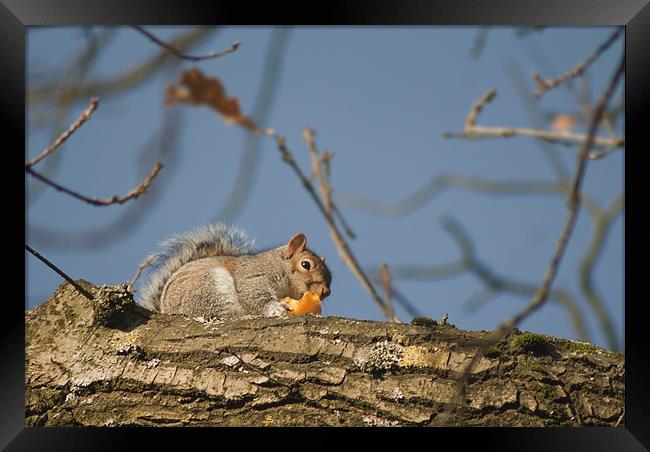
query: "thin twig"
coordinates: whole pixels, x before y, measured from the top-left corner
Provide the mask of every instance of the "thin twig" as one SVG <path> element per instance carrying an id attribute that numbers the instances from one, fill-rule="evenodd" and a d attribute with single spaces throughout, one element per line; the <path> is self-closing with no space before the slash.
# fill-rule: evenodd
<path id="1" fill-rule="evenodd" d="M 393 314 L 394 318 L 393 298 L 393 294 L 392 281 L 390 273 L 389 268 L 386 262 L 382 262 L 380 266 L 382 274 L 381 281 L 383 287 L 386 294 L 386 301 L 389 309 Z"/>
<path id="2" fill-rule="evenodd" d="M 622 58 L 605 91 L 599 100 L 589 126 L 587 139 L 583 144 L 578 154 L 577 168 L 573 181 L 571 194 L 569 198 L 569 211 L 550 263 L 540 286 L 529 304 L 521 311 L 511 318 L 501 323 L 497 330 L 487 337 L 483 344 L 460 374 L 457 380 L 456 395 L 456 404 L 461 410 L 464 404 L 466 385 L 472 368 L 487 349 L 504 339 L 518 325 L 525 319 L 544 305 L 547 300 L 561 261 L 577 219 L 580 205 L 580 189 L 585 173 L 589 152 L 594 142 L 594 137 L 607 105 L 620 79 L 624 73 L 625 65 L 625 53 Z"/>
<path id="3" fill-rule="evenodd" d="M 478 59 L 481 55 L 485 47 L 486 40 L 489 29 L 489 27 L 482 26 L 479 30 L 476 35 L 471 49 L 469 53 L 470 58 L 474 59 Z"/>
<path id="4" fill-rule="evenodd" d="M 210 51 L 207 55 L 199 56 L 188 55 L 182 52 L 173 46 L 163 41 L 150 32 L 146 31 L 143 27 L 137 25 L 131 26 L 154 42 L 167 50 L 174 55 L 181 59 L 193 61 L 198 61 L 207 59 L 216 58 L 235 52 L 240 45 L 239 41 L 234 42 L 230 47 L 222 51 Z"/>
<path id="5" fill-rule="evenodd" d="M 164 194 L 164 190 L 168 188 L 169 184 L 163 184 L 151 191 L 137 203 L 131 203 L 124 206 L 116 217 L 108 223 L 91 228 L 56 230 L 48 226 L 31 223 L 29 225 L 28 236 L 33 238 L 35 244 L 50 249 L 64 250 L 68 252 L 72 250 L 97 251 L 113 246 L 129 237 L 128 232 L 132 232 L 142 223 Z M 176 164 L 182 156 L 178 147 L 179 134 L 183 127 L 184 117 L 180 109 L 164 110 L 161 123 L 157 130 L 152 133 L 139 149 L 132 151 L 136 158 L 138 171 L 148 168 L 148 162 L 163 159 L 166 163 L 166 176 L 169 181 L 179 166 Z M 174 60 L 172 66 L 180 64 L 180 60 Z"/>
<path id="6" fill-rule="evenodd" d="M 533 284 L 514 280 L 498 274 L 479 259 L 476 252 L 474 243 L 469 235 L 456 220 L 450 217 L 443 217 L 442 222 L 443 228 L 452 237 L 459 247 L 462 257 L 451 263 L 426 266 L 405 265 L 393 266 L 392 271 L 393 276 L 400 279 L 421 280 L 444 279 L 468 273 L 474 276 L 484 284 L 485 289 L 470 298 L 466 303 L 468 310 L 472 313 L 476 311 L 499 293 L 507 293 L 529 298 L 536 293 L 538 286 Z M 560 303 L 567 312 L 572 321 L 574 329 L 579 339 L 585 341 L 589 341 L 589 334 L 578 304 L 571 294 L 562 289 L 553 289 L 549 295 L 549 299 Z"/>
<path id="7" fill-rule="evenodd" d="M 526 180 L 516 181 L 494 181 L 472 176 L 441 173 L 433 178 L 429 183 L 402 199 L 395 202 L 388 202 L 373 200 L 359 195 L 347 194 L 339 194 L 334 197 L 339 204 L 365 211 L 374 215 L 391 216 L 400 216 L 408 214 L 420 208 L 445 191 L 452 188 L 468 190 L 491 196 L 534 195 L 570 195 L 570 186 L 563 181 L 530 181 Z M 593 216 L 600 210 L 594 200 L 585 195 L 583 199 L 585 206 Z"/>
<path id="8" fill-rule="evenodd" d="M 410 316 L 415 317 L 420 317 L 424 316 L 394 285 L 391 285 L 391 293 L 393 300 L 397 302 Z M 368 268 L 366 271 L 377 284 L 383 285 L 383 278 L 380 272 L 372 268 Z"/>
<path id="9" fill-rule="evenodd" d="M 537 138 L 554 143 L 564 144 L 568 146 L 578 144 L 584 145 L 588 140 L 593 144 L 591 146 L 611 148 L 612 147 L 616 148 L 624 146 L 625 140 L 615 137 L 606 137 L 590 136 L 566 131 L 562 132 L 557 132 L 528 128 L 498 127 L 485 127 L 475 125 L 477 116 L 489 101 L 495 97 L 496 92 L 492 87 L 472 106 L 466 120 L 464 130 L 458 133 L 448 132 L 443 133 L 443 138 L 465 138 L 470 139 L 493 138 L 502 138 L 518 136 L 524 136 Z"/>
<path id="10" fill-rule="evenodd" d="M 382 309 L 386 316 L 395 322 L 400 323 L 391 306 L 382 299 L 359 264 L 349 248 L 347 243 L 338 229 L 334 220 L 331 196 L 332 190 L 329 180 L 331 153 L 324 159 L 319 158 L 318 153 L 314 139 L 314 133 L 310 128 L 306 127 L 304 131 L 303 136 L 308 145 L 309 151 L 312 158 L 312 167 L 313 173 L 319 182 L 319 187 L 324 205 L 322 211 L 326 218 L 335 245 L 340 256 L 344 262 Z M 303 175 L 303 179 L 309 180 Z"/>
<path id="11" fill-rule="evenodd" d="M 71 190 L 56 183 L 30 168 L 26 168 L 26 171 L 36 178 L 58 190 L 63 192 L 73 197 L 81 200 L 95 206 L 106 206 L 118 203 L 123 204 L 132 199 L 136 199 L 148 189 L 157 175 L 164 166 L 161 162 L 156 162 L 152 167 L 150 173 L 140 184 L 123 196 L 114 195 L 108 198 L 103 199 L 91 198 Z"/>
<path id="12" fill-rule="evenodd" d="M 44 263 L 62 277 L 76 289 L 85 297 L 90 300 L 94 299 L 93 295 L 91 294 L 78 284 L 61 270 L 35 250 L 34 250 L 25 243 L 25 249 L 33 255 Z"/>
<path id="13" fill-rule="evenodd" d="M 305 175 L 297 164 L 293 156 L 287 147 L 285 139 L 282 135 L 277 134 L 273 129 L 267 129 L 265 134 L 275 140 L 279 151 L 284 162 L 288 164 L 294 171 L 326 220 L 331 233 L 340 255 L 344 262 L 349 265 L 353 273 L 361 282 L 363 286 L 371 295 L 373 299 L 380 307 L 384 313 L 390 318 L 390 313 L 386 304 L 383 299 L 379 296 L 370 282 L 363 272 L 351 253 L 332 218 L 329 214 L 315 190 L 309 178 Z"/>
<path id="14" fill-rule="evenodd" d="M 494 138 L 505 138 L 518 136 L 538 138 L 553 143 L 562 144 L 568 146 L 578 144 L 582 144 L 588 139 L 587 135 L 565 131 L 563 132 L 556 132 L 527 128 L 495 127 L 490 127 L 474 126 L 470 130 L 466 130 L 459 133 L 444 132 L 443 138 L 464 138 L 471 139 Z M 623 138 L 593 137 L 593 145 L 597 147 L 615 148 L 619 148 L 623 146 L 625 142 Z M 598 154 L 594 154 L 593 159 L 602 158 Z"/>
<path id="15" fill-rule="evenodd" d="M 167 50 L 163 49 L 157 53 L 110 79 L 99 79 L 91 80 L 79 86 L 66 84 L 62 87 L 55 83 L 42 84 L 29 89 L 28 98 L 30 105 L 51 101 L 59 91 L 70 91 L 69 98 L 70 102 L 75 102 L 80 99 L 99 94 L 122 94 L 126 91 L 134 88 L 149 80 L 151 75 L 164 66 L 173 57 Z M 182 51 L 196 45 L 218 30 L 213 27 L 202 27 L 188 32 L 180 33 L 171 40 L 174 46 Z"/>
<path id="16" fill-rule="evenodd" d="M 312 135 L 310 145 L 310 153 L 312 160 L 312 172 L 313 176 L 320 181 L 318 172 L 322 169 L 325 173 L 322 177 L 329 181 L 330 176 L 329 172 L 330 168 L 330 162 L 333 157 L 333 153 L 329 151 L 324 151 L 319 156 L 316 150 Z M 332 214 L 338 218 L 346 234 L 353 239 L 357 239 L 355 234 L 332 199 L 333 194 L 330 186 L 329 191 L 328 198 L 331 205 Z M 307 141 L 306 134 L 305 136 L 307 128 L 303 134 L 303 136 Z"/>
<path id="17" fill-rule="evenodd" d="M 331 204 L 333 215 L 337 217 L 342 227 L 349 238 L 356 239 L 356 235 L 347 222 L 337 206 L 334 202 L 332 194 L 330 192 L 329 200 Z M 325 171 L 324 177 L 329 181 L 330 177 L 330 162 L 334 154 L 330 151 L 323 151 L 317 159 L 312 165 L 317 165 Z"/>
<path id="18" fill-rule="evenodd" d="M 532 76 L 538 86 L 537 90 L 534 94 L 534 98 L 539 98 L 547 91 L 554 88 L 563 83 L 567 82 L 576 77 L 581 76 L 592 63 L 606 50 L 612 45 L 623 31 L 623 27 L 618 27 L 607 40 L 600 45 L 593 54 L 575 67 L 556 77 L 551 79 L 543 79 L 537 71 L 532 71 Z"/>
<path id="19" fill-rule="evenodd" d="M 471 108 L 469 113 L 466 119 L 465 126 L 465 130 L 472 129 L 475 125 L 476 119 L 480 113 L 487 103 L 494 99 L 496 95 L 496 91 L 494 88 L 490 88 L 475 102 Z"/>
<path id="20" fill-rule="evenodd" d="M 604 211 L 597 204 L 594 200 L 588 199 L 583 193 L 582 198 L 583 204 L 593 219 L 594 227 L 591 244 L 586 252 L 580 265 L 580 277 L 582 291 L 597 319 L 610 349 L 618 349 L 615 329 L 602 300 L 595 288 L 591 279 L 593 268 L 601 254 L 606 233 L 612 220 L 603 222 Z M 523 76 L 518 73 L 515 66 L 511 65 L 509 71 L 518 89 L 520 96 L 531 114 L 537 128 L 542 122 L 538 104 L 529 95 L 529 88 Z M 585 72 L 582 77 L 582 89 L 578 90 L 570 79 L 563 86 L 571 93 L 587 119 L 593 114 L 593 107 L 590 102 L 588 79 Z M 554 157 L 554 149 L 549 148 L 546 155 L 553 158 L 552 164 L 558 175 L 567 197 L 570 195 L 569 181 L 563 163 Z M 537 48 L 537 53 L 529 52 L 532 59 L 539 65 L 546 63 L 554 72 L 559 72 L 552 68 L 552 64 L 541 48 Z M 612 137 L 616 136 L 613 127 L 611 115 L 606 110 L 603 122 Z M 560 290 L 555 290 L 550 294 L 556 293 L 558 298 L 565 299 L 567 308 L 572 305 L 568 304 L 573 301 L 571 295 Z M 590 152 L 589 159 L 601 158 L 616 150 L 611 148 L 600 152 Z M 571 310 L 571 316 L 580 314 L 575 310 Z M 539 145 L 549 145 L 543 141 L 538 141 Z M 605 210 L 610 211 L 614 206 Z"/>
<path id="21" fill-rule="evenodd" d="M 278 134 L 272 129 L 267 129 L 266 135 L 274 139 L 281 154 L 282 158 L 295 172 L 323 215 L 328 219 L 328 215 L 323 204 L 310 181 L 304 174 L 295 161 L 293 156 L 286 146 L 286 141 L 284 136 Z"/>
<path id="22" fill-rule="evenodd" d="M 356 239 L 357 237 L 356 235 L 347 222 L 338 208 L 337 204 L 333 204 L 333 212 L 336 216 L 340 222 L 345 232 L 348 236 L 348 237 L 352 239 Z"/>
<path id="23" fill-rule="evenodd" d="M 543 129 L 547 122 L 540 108 L 540 104 L 535 102 L 530 95 L 530 88 L 527 80 L 523 75 L 523 71 L 515 63 L 507 63 L 506 69 L 516 89 L 518 95 L 527 110 L 533 128 L 539 129 Z M 539 146 L 551 168 L 555 174 L 557 180 L 563 182 L 569 179 L 569 171 L 557 148 L 547 141 L 541 140 L 535 140 L 535 143 Z M 528 46 L 524 46 L 527 51 Z"/>
<path id="24" fill-rule="evenodd" d="M 130 281 L 127 286 L 128 291 L 133 293 L 134 291 L 133 286 L 134 288 L 135 284 L 146 267 L 148 267 L 155 258 L 157 256 L 153 255 L 152 255 L 147 258 L 140 264 L 136 273 Z"/>
<path id="25" fill-rule="evenodd" d="M 283 65 L 286 58 L 291 30 L 290 28 L 279 28 L 272 32 L 261 71 L 259 84 L 250 117 L 255 118 L 255 122 L 262 126 L 267 123 L 278 92 L 278 84 L 281 79 Z M 222 221 L 232 223 L 241 213 L 245 204 L 250 198 L 254 184 L 258 180 L 256 174 L 260 165 L 262 138 L 256 134 L 246 134 L 240 159 L 239 168 L 231 190 L 223 204 L 213 217 L 213 221 Z"/>
<path id="26" fill-rule="evenodd" d="M 52 144 L 45 149 L 35 158 L 25 163 L 25 168 L 29 169 L 34 165 L 46 157 L 54 151 L 64 142 L 84 123 L 89 119 L 99 103 L 99 98 L 95 97 L 92 97 L 87 108 L 67 130 L 57 137 Z"/>
<path id="27" fill-rule="evenodd" d="M 580 263 L 579 275 L 581 288 L 585 297 L 597 318 L 607 340 L 608 347 L 613 350 L 619 349 L 615 328 L 611 318 L 606 309 L 605 304 L 594 285 L 593 276 L 593 272 L 596 264 L 604 249 L 604 245 L 609 231 L 613 222 L 619 215 L 622 211 L 624 207 L 624 194 L 622 193 L 610 206 L 594 218 L 594 230 L 590 244 L 585 254 Z"/>
<path id="28" fill-rule="evenodd" d="M 68 120 L 69 113 L 74 104 L 73 99 L 79 88 L 84 82 L 93 67 L 98 61 L 101 54 L 116 34 L 116 29 L 109 28 L 102 31 L 98 38 L 92 39 L 86 47 L 65 67 L 55 83 L 57 90 L 52 93 L 51 103 L 52 113 L 45 116 L 51 116 L 51 122 L 48 126 L 52 132 L 52 140 L 58 135 Z M 45 193 L 47 186 L 34 181 L 27 187 L 28 203 L 31 205 Z M 41 168 L 41 172 L 48 177 L 53 177 L 63 161 L 62 155 L 57 155 L 57 158 L 48 158 L 44 168 Z M 43 107 L 30 109 L 37 112 L 45 112 Z M 90 92 L 89 96 L 98 96 L 98 92 Z"/>
<path id="29" fill-rule="evenodd" d="M 396 287 L 392 286 L 391 288 L 394 301 L 401 305 L 404 310 L 411 316 L 416 317 L 421 317 L 424 315 L 399 291 Z M 381 284 L 381 278 L 379 277 L 374 279 L 377 283 Z"/>
<path id="30" fill-rule="evenodd" d="M 590 101 L 589 88 L 590 88 L 586 72 L 582 72 L 581 78 L 583 86 L 582 90 L 576 88 L 570 78 L 564 84 L 565 87 L 573 97 L 587 122 L 593 113 L 593 107 Z M 530 52 L 529 47 L 525 46 L 531 58 L 536 61 L 540 60 L 540 56 L 553 72 L 557 72 L 554 65 L 541 47 L 535 46 L 536 52 Z M 618 138 L 615 132 L 611 115 L 606 111 L 603 116 L 603 123 L 609 134 L 610 138 L 616 141 Z M 534 98 L 529 95 L 529 91 L 527 88 L 523 97 L 527 104 L 534 104 Z M 618 148 L 613 147 L 599 157 L 594 156 L 589 158 L 594 159 L 601 158 Z M 535 40 L 529 40 L 530 43 L 535 43 Z M 542 61 L 538 61 L 538 65 L 542 64 Z"/>

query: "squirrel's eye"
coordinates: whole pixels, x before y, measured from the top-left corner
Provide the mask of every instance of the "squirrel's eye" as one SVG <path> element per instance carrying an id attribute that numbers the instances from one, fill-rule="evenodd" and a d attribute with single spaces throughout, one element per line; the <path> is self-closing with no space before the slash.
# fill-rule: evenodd
<path id="1" fill-rule="evenodd" d="M 301 265 L 304 269 L 309 270 L 311 269 L 311 263 L 307 260 L 303 260 L 301 263 Z"/>

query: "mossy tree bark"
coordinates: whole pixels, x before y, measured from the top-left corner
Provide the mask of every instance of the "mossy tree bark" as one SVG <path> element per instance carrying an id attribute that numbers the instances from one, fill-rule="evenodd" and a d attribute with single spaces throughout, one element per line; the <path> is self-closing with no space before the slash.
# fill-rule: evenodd
<path id="1" fill-rule="evenodd" d="M 422 318 L 410 325 L 304 315 L 283 319 L 251 319 L 220 323 L 151 313 L 136 305 L 124 286 L 98 288 L 84 281 L 78 282 L 96 298 L 89 301 L 68 283 L 62 284 L 48 301 L 26 314 L 26 416 L 28 425 L 144 425 L 167 426 L 196 425 L 458 425 L 543 426 L 618 425 L 624 410 L 624 356 L 591 345 L 517 331 L 479 360 L 471 375 L 461 419 L 453 404 L 454 380 L 484 339 L 486 332 L 470 332 Z"/>

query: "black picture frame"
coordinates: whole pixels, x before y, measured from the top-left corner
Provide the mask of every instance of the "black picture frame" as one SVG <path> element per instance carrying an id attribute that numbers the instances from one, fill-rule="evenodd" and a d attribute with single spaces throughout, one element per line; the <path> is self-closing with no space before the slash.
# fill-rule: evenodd
<path id="1" fill-rule="evenodd" d="M 643 237 L 648 229 L 643 226 L 642 206 L 646 203 L 642 188 L 642 166 L 637 162 L 644 150 L 642 128 L 650 90 L 650 7 L 647 0 L 488 0 L 330 1 L 321 3 L 287 4 L 272 2 L 250 4 L 224 1 L 49 0 L 0 0 L 0 75 L 3 142 L 15 137 L 15 146 L 6 146 L 6 155 L 16 156 L 22 169 L 25 157 L 16 151 L 25 140 L 25 76 L 26 28 L 36 26 L 161 24 L 342 25 L 385 25 L 624 26 L 626 30 L 625 125 L 626 154 L 632 153 L 634 159 L 625 159 L 625 197 L 631 208 L 625 213 L 625 327 L 626 375 L 625 426 L 620 428 L 480 429 L 391 429 L 390 434 L 408 435 L 409 442 L 420 440 L 432 447 L 441 447 L 448 439 L 454 448 L 472 439 L 497 450 L 604 450 L 643 450 L 650 447 L 649 355 L 640 275 L 645 271 Z M 171 436 L 185 436 L 184 444 L 199 447 L 197 437 L 214 433 L 213 429 L 195 429 L 25 428 L 24 397 L 24 307 L 15 298 L 5 296 L 3 302 L 5 325 L 1 330 L 0 377 L 0 446 L 11 450 L 110 450 L 146 442 L 152 450 L 158 444 L 168 444 Z M 337 448 L 338 435 L 317 431 L 310 438 Z M 385 432 L 372 429 L 344 429 L 343 433 L 366 433 L 368 438 L 383 441 Z M 287 442 L 290 438 L 281 430 L 259 432 L 266 438 Z M 220 447 L 226 433 L 223 429 L 207 440 L 211 447 Z M 237 445 L 245 445 L 246 439 L 238 434 Z"/>

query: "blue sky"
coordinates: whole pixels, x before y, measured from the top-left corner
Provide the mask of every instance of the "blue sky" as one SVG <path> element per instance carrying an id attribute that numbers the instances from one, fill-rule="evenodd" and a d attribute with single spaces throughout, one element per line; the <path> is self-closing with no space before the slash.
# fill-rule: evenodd
<path id="1" fill-rule="evenodd" d="M 271 36 L 282 37 L 276 63 L 280 71 L 264 126 L 286 136 L 287 144 L 303 168 L 309 168 L 309 154 L 301 136 L 305 125 L 314 128 L 319 149 L 333 151 L 332 184 L 345 217 L 359 237 L 349 244 L 363 267 L 374 267 L 384 260 L 391 266 L 445 264 L 462 257 L 456 243 L 441 225 L 441 218 L 453 217 L 473 240 L 478 258 L 497 274 L 535 286 L 541 282 L 566 216 L 566 203 L 561 196 L 493 196 L 451 188 L 404 217 L 377 217 L 343 202 L 348 195 L 362 196 L 379 201 L 398 201 L 442 174 L 456 174 L 496 181 L 553 181 L 556 177 L 538 142 L 531 138 L 483 140 L 444 139 L 443 131 L 461 131 L 470 106 L 491 86 L 498 95 L 482 112 L 477 123 L 487 126 L 535 127 L 519 89 L 522 82 L 529 97 L 535 89 L 529 73 L 534 69 L 550 78 L 588 57 L 612 32 L 611 28 L 549 28 L 519 37 L 513 28 L 490 28 L 483 52 L 477 60 L 468 56 L 479 29 L 470 27 L 294 27 L 281 32 L 267 27 L 222 27 L 187 53 L 202 54 L 241 42 L 239 50 L 224 57 L 196 62 L 176 60 L 135 88 L 121 93 L 103 93 L 96 113 L 51 157 L 61 160 L 51 178 L 66 186 L 99 198 L 126 193 L 143 179 L 156 158 L 155 147 L 142 156 L 141 150 L 161 126 L 166 114 L 178 128 L 176 144 L 162 160 L 167 165 L 145 197 L 156 197 L 148 208 L 144 197 L 124 205 L 93 207 L 48 188 L 33 199 L 27 198 L 27 242 L 72 276 L 100 284 L 128 282 L 140 263 L 165 238 L 211 221 L 227 200 L 239 170 L 242 152 L 252 135 L 225 122 L 206 107 L 163 107 L 164 86 L 177 81 L 180 71 L 194 66 L 222 81 L 229 95 L 238 98 L 244 114 L 253 114 L 260 85 L 273 79 L 264 69 Z M 324 304 L 323 314 L 381 321 L 385 317 L 339 259 L 323 218 L 289 167 L 283 163 L 272 140 L 263 138 L 248 200 L 231 222 L 248 231 L 261 248 L 281 245 L 299 230 L 307 234 L 310 247 L 326 257 L 334 276 L 331 295 Z M 469 312 L 467 301 L 485 288 L 475 276 L 465 273 L 451 278 L 419 281 L 396 279 L 394 284 L 423 315 L 438 319 L 448 312 L 450 322 L 463 329 L 489 330 L 523 307 L 529 298 L 499 293 L 475 313 Z M 28 88 L 48 79 L 71 80 L 64 70 L 87 44 L 89 36 L 80 28 L 38 28 L 28 31 Z M 614 220 L 593 278 L 614 325 L 619 343 L 623 343 L 623 216 Z M 593 343 L 608 346 L 599 323 L 580 289 L 578 270 L 593 234 L 593 222 L 583 208 L 555 284 L 575 297 Z M 120 28 L 86 75 L 86 81 L 110 79 L 155 55 L 161 49 L 132 28 Z M 620 150 L 589 163 L 583 188 L 602 208 L 610 204 L 624 189 L 623 154 Z M 56 132 L 46 126 L 53 112 L 40 103 L 28 107 L 27 157 L 34 157 L 87 107 L 87 97 L 74 102 Z M 26 308 L 31 308 L 44 301 L 61 282 L 60 277 L 31 256 L 26 254 Z M 519 328 L 567 338 L 577 337 L 566 311 L 556 303 L 549 303 Z M 617 41 L 588 71 L 593 100 L 602 92 L 619 59 L 623 42 Z M 578 113 L 580 108 L 562 86 L 534 102 L 541 112 Z M 575 169 L 576 147 L 553 146 L 571 175 Z M 146 27 L 167 41 L 189 27 Z M 121 221 L 125 226 L 116 236 L 108 234 L 107 226 Z M 397 305 L 397 315 L 405 322 L 412 317 Z M 40 183 L 29 180 L 28 190 L 39 190 Z M 619 88 L 613 102 L 618 104 L 623 90 Z M 97 37 L 107 29 L 93 28 Z M 35 169 L 48 167 L 46 160 Z"/>

